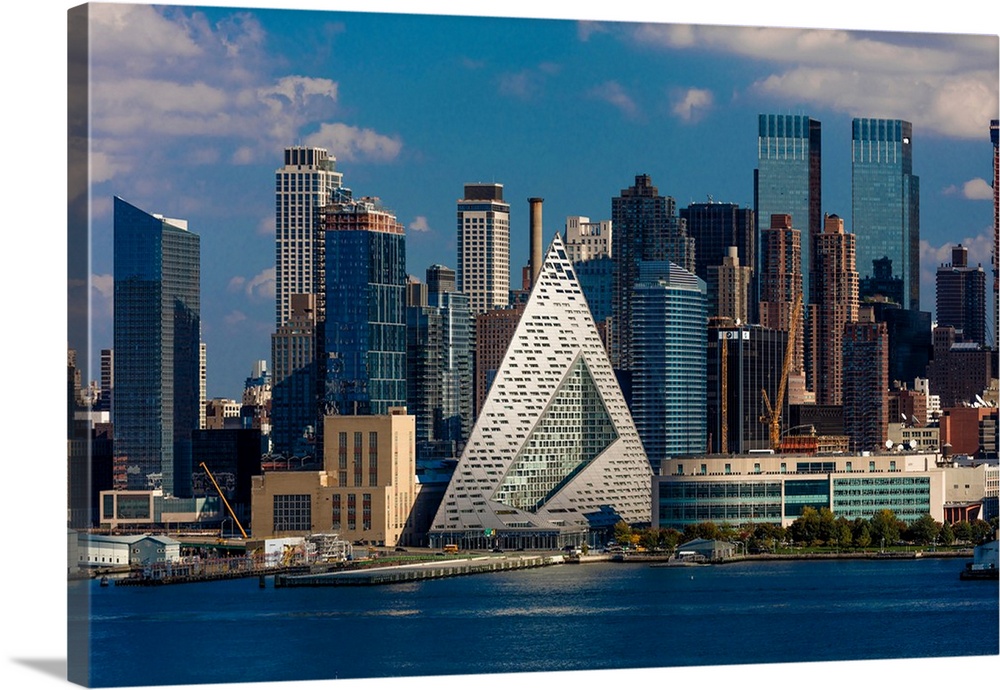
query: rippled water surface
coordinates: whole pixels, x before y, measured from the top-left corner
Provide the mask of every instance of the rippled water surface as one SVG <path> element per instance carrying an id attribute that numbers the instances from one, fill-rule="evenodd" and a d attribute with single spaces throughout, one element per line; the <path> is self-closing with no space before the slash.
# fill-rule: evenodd
<path id="1" fill-rule="evenodd" d="M 78 583 L 92 588 L 92 683 L 98 686 L 263 681 L 535 671 L 986 655 L 999 654 L 997 582 L 962 582 L 957 575 L 965 563 L 957 558 L 897 561 L 857 561 L 753 562 L 693 568 L 667 568 L 636 564 L 603 563 L 561 566 L 374 587 L 259 588 L 257 579 L 151 587 L 99 587 L 96 582 Z"/>

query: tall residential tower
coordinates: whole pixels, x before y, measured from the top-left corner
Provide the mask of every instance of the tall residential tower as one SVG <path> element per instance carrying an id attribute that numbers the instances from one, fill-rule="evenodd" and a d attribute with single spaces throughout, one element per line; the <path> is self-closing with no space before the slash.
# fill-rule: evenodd
<path id="1" fill-rule="evenodd" d="M 508 306 L 510 298 L 510 230 L 509 223 L 510 207 L 503 199 L 503 184 L 465 184 L 463 198 L 457 201 L 457 253 L 458 267 L 456 273 L 458 290 L 469 297 L 470 308 L 473 315 Z"/>

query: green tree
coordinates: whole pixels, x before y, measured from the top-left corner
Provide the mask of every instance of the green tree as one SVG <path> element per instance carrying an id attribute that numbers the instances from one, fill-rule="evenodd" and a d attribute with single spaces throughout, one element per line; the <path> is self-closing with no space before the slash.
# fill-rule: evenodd
<path id="1" fill-rule="evenodd" d="M 881 509 L 874 514 L 870 521 L 872 542 L 881 545 L 889 546 L 899 541 L 900 535 L 899 523 L 894 512 L 889 509 Z"/>
<path id="2" fill-rule="evenodd" d="M 826 507 L 821 507 L 818 512 L 817 539 L 828 545 L 835 543 L 837 540 L 836 520 L 831 510 Z"/>
<path id="3" fill-rule="evenodd" d="M 795 520 L 789 528 L 789 535 L 794 542 L 799 543 L 810 544 L 819 537 L 820 517 L 818 511 L 811 506 L 805 506 L 800 517 Z"/>
<path id="4" fill-rule="evenodd" d="M 624 521 L 620 521 L 615 524 L 613 531 L 614 539 L 617 544 L 624 545 L 631 543 L 632 528 Z"/>
<path id="5" fill-rule="evenodd" d="M 938 536 L 942 526 L 934 520 L 929 514 L 925 514 L 909 525 L 907 529 L 907 537 L 914 542 L 921 545 L 929 545 L 934 542 Z"/>
<path id="6" fill-rule="evenodd" d="M 852 545 L 852 534 L 851 523 L 846 518 L 842 517 L 837 518 L 835 528 L 838 538 L 837 543 L 839 548 L 850 548 Z"/>
<path id="7" fill-rule="evenodd" d="M 865 549 L 871 544 L 871 537 L 869 527 L 866 521 L 860 525 L 860 526 L 854 540 L 855 544 L 860 548 Z"/>
<path id="8" fill-rule="evenodd" d="M 953 532 L 956 541 L 960 543 L 968 543 L 972 541 L 974 535 L 971 524 L 967 521 L 964 520 L 957 523 L 953 526 Z"/>
<path id="9" fill-rule="evenodd" d="M 941 527 L 939 534 L 938 541 L 944 545 L 950 545 L 954 543 L 955 539 L 955 534 L 953 528 L 949 523 L 945 522 Z"/>

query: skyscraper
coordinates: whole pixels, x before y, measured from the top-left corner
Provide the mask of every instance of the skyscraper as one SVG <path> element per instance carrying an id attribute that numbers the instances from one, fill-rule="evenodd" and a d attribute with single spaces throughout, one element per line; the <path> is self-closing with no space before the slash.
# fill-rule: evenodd
<path id="1" fill-rule="evenodd" d="M 705 393 L 706 387 L 706 285 L 700 278 L 670 262 L 640 262 L 638 278 L 632 292 L 632 315 L 630 326 L 632 333 L 632 416 L 654 473 L 658 472 L 661 464 L 666 458 L 705 453 L 707 440 Z"/>
<path id="2" fill-rule="evenodd" d="M 612 366 L 626 372 L 632 370 L 631 335 L 632 312 L 631 294 L 638 277 L 640 261 L 670 261 L 693 274 L 695 267 L 695 243 L 687 234 L 685 221 L 677 216 L 676 203 L 672 197 L 661 196 L 648 175 L 636 175 L 634 185 L 621 190 L 620 195 L 612 198 L 612 223 L 614 230 L 612 241 L 613 280 L 612 303 L 613 317 Z"/>
<path id="3" fill-rule="evenodd" d="M 319 412 L 317 393 L 316 347 L 317 343 L 316 294 L 296 294 L 290 296 L 290 317 L 272 336 L 272 361 L 273 369 L 271 409 L 272 431 L 272 445 L 275 452 L 282 455 L 300 457 L 309 456 L 315 459 L 317 450 L 315 444 Z"/>
<path id="4" fill-rule="evenodd" d="M 456 275 L 458 290 L 469 297 L 471 312 L 475 315 L 494 309 L 507 307 L 510 297 L 510 248 L 509 205 L 503 201 L 503 184 L 465 184 L 464 197 L 457 202 L 457 256 L 458 264 Z"/>
<path id="5" fill-rule="evenodd" d="M 788 333 L 755 325 L 738 325 L 715 322 L 708 326 L 706 417 L 709 437 L 709 453 L 740 453 L 771 448 L 767 424 L 760 421 L 766 412 L 761 391 L 766 389 L 770 400 L 776 401 Z M 785 396 L 780 412 L 783 420 L 789 420 L 789 404 Z M 786 421 L 785 428 L 793 426 Z M 723 352 L 727 360 L 723 364 Z"/>
<path id="6" fill-rule="evenodd" d="M 187 222 L 147 213 L 115 196 L 114 201 L 114 400 L 115 463 L 126 479 L 119 488 L 141 490 L 162 488 L 165 495 L 191 497 L 191 434 L 199 425 L 200 373 L 200 238 L 187 230 Z"/>
<path id="7" fill-rule="evenodd" d="M 859 321 L 849 323 L 845 326 L 842 350 L 843 362 L 843 399 L 844 429 L 850 440 L 851 451 L 869 451 L 881 449 L 888 435 L 888 335 L 885 323 L 872 322 L 870 313 L 859 313 Z"/>
<path id="8" fill-rule="evenodd" d="M 855 269 L 855 235 L 845 232 L 843 220 L 835 215 L 826 215 L 824 230 L 814 243 L 815 257 L 815 301 L 809 304 L 809 321 L 812 379 L 817 405 L 838 405 L 842 403 L 843 378 L 842 343 L 846 324 L 858 320 L 858 275 Z"/>
<path id="9" fill-rule="evenodd" d="M 954 327 L 957 341 L 975 343 L 986 347 L 986 276 L 981 266 L 973 267 L 968 266 L 968 249 L 960 244 L 952 248 L 952 260 L 950 264 L 943 264 L 938 267 L 936 275 L 936 309 L 937 325 Z"/>
<path id="10" fill-rule="evenodd" d="M 323 430 L 319 418 L 323 377 L 314 356 L 323 349 L 326 296 L 325 273 L 325 234 L 323 211 L 331 202 L 350 200 L 351 191 L 342 187 L 342 173 L 335 171 L 335 159 L 324 148 L 293 146 L 284 148 L 283 166 L 275 172 L 276 292 L 275 330 L 272 335 L 274 450 L 283 455 L 314 455 Z M 312 344 L 305 344 L 305 338 L 313 338 Z M 293 376 L 295 380 L 285 381 L 285 376 Z"/>
<path id="11" fill-rule="evenodd" d="M 762 232 L 762 254 L 759 309 L 761 326 L 790 332 L 795 302 L 800 299 L 804 303 L 801 272 L 801 232 L 792 226 L 792 217 L 787 214 L 775 214 L 770 217 L 769 227 Z M 794 349 L 789 370 L 790 374 L 801 374 L 804 370 L 805 357 L 802 318 L 803 309 L 797 318 L 795 338 L 791 345 Z"/>
<path id="12" fill-rule="evenodd" d="M 419 459 L 458 457 L 471 431 L 473 420 L 473 355 L 472 342 L 473 322 L 468 306 L 468 297 L 455 290 L 455 271 L 439 264 L 427 268 L 426 292 L 420 290 L 421 299 L 412 299 L 419 292 L 410 289 L 407 304 L 407 380 L 408 412 L 414 416 L 416 423 L 416 446 Z"/>
<path id="13" fill-rule="evenodd" d="M 803 297 L 804 305 L 812 300 L 812 240 L 822 232 L 821 165 L 821 123 L 805 115 L 790 115 L 760 114 L 759 118 L 758 149 L 758 166 L 754 174 L 754 206 L 756 218 L 761 228 L 776 214 L 790 215 L 796 227 L 802 230 L 800 269 L 804 293 Z"/>
<path id="14" fill-rule="evenodd" d="M 912 124 L 906 121 L 865 118 L 854 118 L 852 125 L 852 229 L 857 238 L 857 265 L 868 268 L 876 260 L 886 256 L 891 260 L 894 274 L 904 281 L 904 309 L 919 310 L 919 178 L 912 173 Z"/>
<path id="15" fill-rule="evenodd" d="M 291 318 L 291 296 L 295 294 L 317 294 L 317 321 L 323 321 L 323 250 L 324 232 L 320 222 L 320 210 L 333 201 L 350 196 L 350 191 L 342 188 L 342 174 L 335 170 L 335 159 L 324 148 L 293 146 L 284 149 L 284 165 L 276 170 L 275 178 L 276 280 L 276 330 Z"/>
<path id="16" fill-rule="evenodd" d="M 688 235 L 695 241 L 695 274 L 708 283 L 712 269 L 724 264 L 729 256 L 729 248 L 736 247 L 738 260 L 737 265 L 751 269 L 750 275 L 752 283 L 748 288 L 753 298 L 749 303 L 752 311 L 751 319 L 756 322 L 758 318 L 756 312 L 758 297 L 757 277 L 758 263 L 757 253 L 758 235 L 753 209 L 741 208 L 735 204 L 710 202 L 696 203 L 679 210 L 680 217 L 686 221 Z"/>
<path id="17" fill-rule="evenodd" d="M 724 317 L 736 323 L 746 323 L 757 320 L 751 318 L 749 305 L 752 301 L 754 308 L 758 305 L 756 297 L 752 291 L 753 277 L 753 268 L 739 264 L 738 247 L 729 247 L 727 256 L 723 258 L 721 265 L 709 267 L 706 281 L 707 289 L 707 307 L 709 317 Z"/>
<path id="18" fill-rule="evenodd" d="M 431 526 L 429 537 L 432 547 L 454 542 L 463 548 L 559 548 L 567 544 L 600 543 L 619 520 L 634 523 L 650 521 L 650 469 L 637 434 L 558 234 L 552 242 L 503 362 Z"/>
<path id="19" fill-rule="evenodd" d="M 404 229 L 392 212 L 382 206 L 376 197 L 334 203 L 324 210 L 326 234 L 325 244 L 326 290 L 327 301 L 324 358 L 325 364 L 325 401 L 328 413 L 352 415 L 387 415 L 390 408 L 406 406 L 406 333 L 405 294 L 406 286 Z"/>

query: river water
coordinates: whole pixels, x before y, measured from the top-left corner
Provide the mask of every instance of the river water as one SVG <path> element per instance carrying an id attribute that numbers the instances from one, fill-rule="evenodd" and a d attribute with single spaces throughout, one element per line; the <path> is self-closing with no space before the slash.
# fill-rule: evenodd
<path id="1" fill-rule="evenodd" d="M 72 585 L 91 588 L 92 685 L 97 686 L 241 682 L 630 668 L 992 655 L 1000 653 L 997 582 L 960 582 L 963 559 L 748 562 L 686 568 L 600 562 L 373 587 L 260 588 L 257 578 L 156 587 L 101 587 L 93 580 Z"/>

